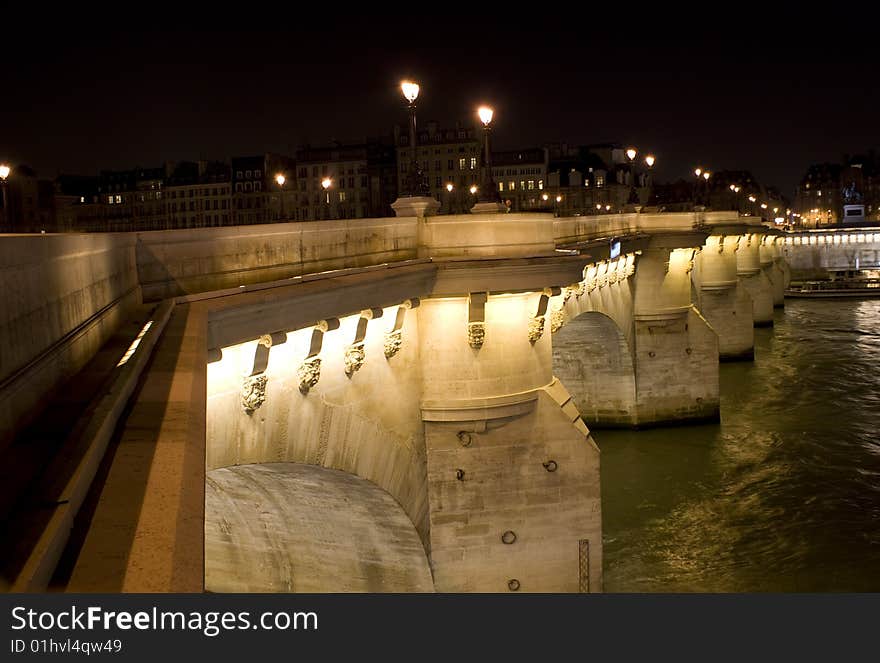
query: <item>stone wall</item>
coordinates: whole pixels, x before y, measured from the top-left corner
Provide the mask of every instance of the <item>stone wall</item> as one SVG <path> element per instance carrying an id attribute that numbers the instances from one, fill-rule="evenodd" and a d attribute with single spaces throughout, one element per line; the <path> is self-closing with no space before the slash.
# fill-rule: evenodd
<path id="1" fill-rule="evenodd" d="M 135 236 L 127 234 L 43 234 L 3 236 L 0 242 L 0 287 L 3 293 L 3 304 L 0 308 L 0 448 L 6 445 L 15 433 L 25 425 L 57 386 L 81 369 L 140 301 L 135 259 Z"/>
<path id="2" fill-rule="evenodd" d="M 415 218 L 381 218 L 377 219 L 354 219 L 147 232 L 137 233 L 137 268 L 146 301 L 193 293 L 217 290 L 341 268 L 360 267 L 415 258 L 417 251 L 417 224 Z"/>

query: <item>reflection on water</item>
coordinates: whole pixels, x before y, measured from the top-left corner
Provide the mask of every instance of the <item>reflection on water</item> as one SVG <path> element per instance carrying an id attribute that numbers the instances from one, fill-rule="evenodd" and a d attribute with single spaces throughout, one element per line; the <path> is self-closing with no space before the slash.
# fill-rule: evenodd
<path id="1" fill-rule="evenodd" d="M 602 451 L 602 479 L 605 592 L 880 591 L 880 300 L 798 300 L 786 300 L 786 310 L 776 312 L 774 328 L 756 330 L 756 361 L 721 365 L 721 424 L 634 432 L 594 430 L 593 435 Z"/>

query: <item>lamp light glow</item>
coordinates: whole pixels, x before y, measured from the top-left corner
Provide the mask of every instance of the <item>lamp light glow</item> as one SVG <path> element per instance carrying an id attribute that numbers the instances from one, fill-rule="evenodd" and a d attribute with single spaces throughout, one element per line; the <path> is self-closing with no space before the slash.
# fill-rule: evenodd
<path id="1" fill-rule="evenodd" d="M 626 156 L 632 161 L 634 160 L 637 154 L 637 150 L 631 147 L 626 150 Z"/>
<path id="2" fill-rule="evenodd" d="M 411 103 L 415 102 L 419 94 L 420 88 L 418 84 L 410 81 L 403 81 L 401 84 L 401 90 L 406 99 Z"/>
<path id="3" fill-rule="evenodd" d="M 283 186 L 286 180 L 285 176 L 282 174 L 278 174 L 275 179 L 279 186 Z"/>
<path id="4" fill-rule="evenodd" d="M 332 180 L 328 177 L 326 177 L 321 181 L 321 185 L 325 190 L 329 189 L 332 184 Z"/>
<path id="5" fill-rule="evenodd" d="M 1 164 L 3 165 L 0 165 L 0 179 L 5 180 L 6 180 L 11 170 L 9 166 L 5 164 Z"/>
<path id="6" fill-rule="evenodd" d="M 471 185 L 471 186 L 469 189 L 469 190 L 471 194 L 475 194 L 477 191 L 477 186 L 475 185 Z"/>
<path id="7" fill-rule="evenodd" d="M 478 115 L 482 123 L 487 126 L 491 123 L 494 113 L 493 109 L 487 106 L 483 106 L 478 109 Z"/>
<path id="8" fill-rule="evenodd" d="M 700 177 L 702 173 L 702 169 L 698 167 L 694 171 L 694 173 L 696 177 Z"/>
<path id="9" fill-rule="evenodd" d="M 710 179 L 711 173 L 708 171 L 704 171 L 703 174 L 703 178 L 708 181 L 709 177 Z"/>
<path id="10" fill-rule="evenodd" d="M 648 167 L 653 167 L 654 164 L 656 160 L 654 156 L 649 154 L 645 158 L 645 162 Z"/>
<path id="11" fill-rule="evenodd" d="M 454 187 L 455 186 L 451 183 L 447 183 L 446 186 L 447 191 L 451 193 Z"/>

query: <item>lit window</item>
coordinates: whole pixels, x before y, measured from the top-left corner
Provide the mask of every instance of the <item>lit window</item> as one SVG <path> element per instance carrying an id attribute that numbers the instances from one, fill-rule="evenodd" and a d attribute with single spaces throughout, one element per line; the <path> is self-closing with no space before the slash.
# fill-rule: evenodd
<path id="1" fill-rule="evenodd" d="M 338 192 L 339 196 L 339 200 L 340 202 L 344 202 L 346 199 L 346 192 L 344 191 L 340 191 Z"/>
<path id="2" fill-rule="evenodd" d="M 526 188 L 525 181 L 523 180 L 521 181 L 520 182 L 520 190 L 525 190 Z"/>
<path id="3" fill-rule="evenodd" d="M 476 157 L 471 157 L 470 162 L 470 169 L 475 169 L 476 167 L 477 160 Z"/>
<path id="4" fill-rule="evenodd" d="M 596 177 L 596 187 L 600 187 L 604 186 L 604 176 L 598 175 Z"/>
<path id="5" fill-rule="evenodd" d="M 462 170 L 466 169 L 467 162 L 466 158 L 460 158 L 459 161 L 459 166 L 460 170 Z"/>
<path id="6" fill-rule="evenodd" d="M 515 191 L 516 187 L 516 185 L 515 181 L 509 181 L 508 184 L 508 189 L 511 191 Z"/>
<path id="7" fill-rule="evenodd" d="M 535 181 L 533 180 L 528 180 L 528 188 L 529 190 L 533 190 L 535 187 Z"/>
<path id="8" fill-rule="evenodd" d="M 112 195 L 111 195 L 109 196 L 108 197 L 108 204 L 113 204 L 114 200 L 114 199 Z"/>
<path id="9" fill-rule="evenodd" d="M 544 184 L 543 180 L 538 180 L 538 188 L 539 190 L 543 190 L 544 186 Z"/>
<path id="10" fill-rule="evenodd" d="M 120 195 L 116 195 L 115 200 L 116 203 L 122 203 L 122 196 Z"/>
<path id="11" fill-rule="evenodd" d="M 500 182 L 498 183 L 499 191 L 502 192 L 504 191 L 504 182 Z"/>

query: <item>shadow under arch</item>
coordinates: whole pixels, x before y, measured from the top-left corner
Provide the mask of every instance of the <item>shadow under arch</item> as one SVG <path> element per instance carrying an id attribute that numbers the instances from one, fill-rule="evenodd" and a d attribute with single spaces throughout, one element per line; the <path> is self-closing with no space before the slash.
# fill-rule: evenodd
<path id="1" fill-rule="evenodd" d="M 636 425 L 636 381 L 632 354 L 625 336 L 613 319 L 599 311 L 587 311 L 569 321 L 553 335 L 553 372 L 570 392 L 583 418 L 590 427 L 631 427 Z"/>
<path id="2" fill-rule="evenodd" d="M 265 463 L 218 468 L 207 473 L 205 508 L 205 590 L 215 592 L 305 592 L 322 593 L 345 592 L 434 592 L 434 587 L 429 563 L 419 536 L 408 516 L 392 496 L 366 479 L 342 471 L 301 463 Z"/>

